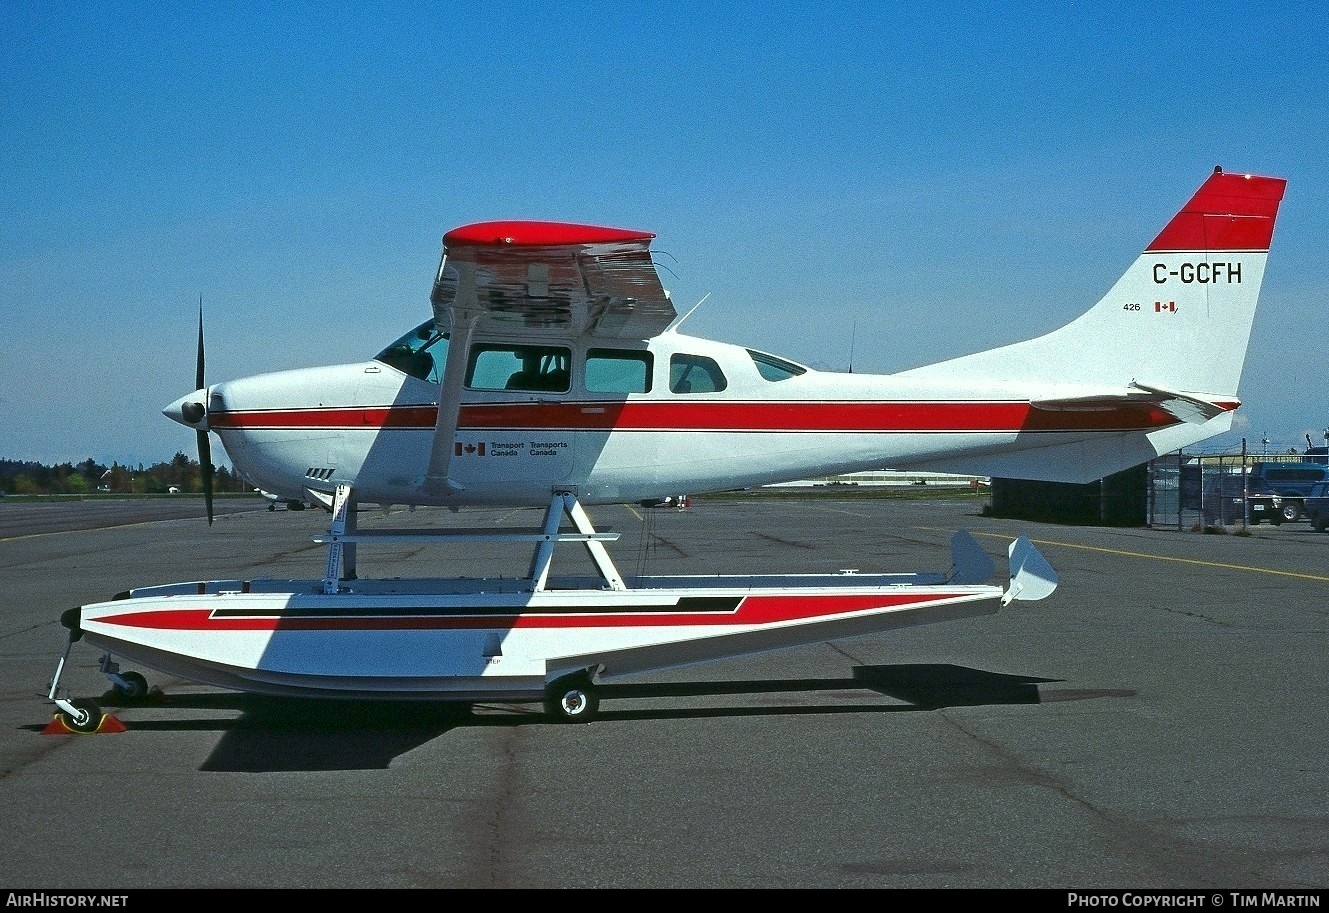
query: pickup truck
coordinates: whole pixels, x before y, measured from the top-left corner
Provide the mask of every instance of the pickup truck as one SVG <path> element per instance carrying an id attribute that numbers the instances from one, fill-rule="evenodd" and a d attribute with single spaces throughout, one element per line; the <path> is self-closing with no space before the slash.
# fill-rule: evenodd
<path id="1" fill-rule="evenodd" d="M 1316 483 L 1329 481 L 1329 464 L 1314 462 L 1256 462 L 1251 465 L 1247 478 L 1247 491 L 1266 493 L 1278 496 L 1280 503 L 1276 509 L 1278 520 L 1273 522 L 1294 522 L 1305 517 L 1305 501 Z"/>

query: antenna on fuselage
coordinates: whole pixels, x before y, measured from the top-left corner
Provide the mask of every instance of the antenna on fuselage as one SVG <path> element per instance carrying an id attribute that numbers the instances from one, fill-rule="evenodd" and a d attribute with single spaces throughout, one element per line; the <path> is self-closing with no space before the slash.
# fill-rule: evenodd
<path id="1" fill-rule="evenodd" d="M 851 325 L 851 342 L 848 367 L 848 373 L 853 374 L 853 361 L 856 338 L 856 318 Z"/>
<path id="2" fill-rule="evenodd" d="M 669 331 L 676 331 L 680 325 L 710 297 L 711 292 L 708 292 L 689 310 L 670 325 L 667 329 Z"/>

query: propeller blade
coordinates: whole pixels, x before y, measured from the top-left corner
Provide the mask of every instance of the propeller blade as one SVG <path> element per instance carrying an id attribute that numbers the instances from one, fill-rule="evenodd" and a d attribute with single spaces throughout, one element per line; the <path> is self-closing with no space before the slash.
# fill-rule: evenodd
<path id="1" fill-rule="evenodd" d="M 199 316 L 199 323 L 197 347 L 196 370 L 196 390 L 204 389 L 205 379 L 204 336 L 203 323 L 202 297 L 200 295 Z"/>
<path id="2" fill-rule="evenodd" d="M 198 431 L 196 434 L 202 483 L 209 526 L 213 521 L 213 465 L 211 461 L 209 437 L 207 431 Z"/>
<path id="3" fill-rule="evenodd" d="M 196 434 L 198 456 L 201 472 L 201 478 L 205 501 L 208 523 L 212 526 L 213 520 L 213 465 L 211 460 L 209 436 L 207 430 L 198 430 Z M 200 295 L 196 369 L 196 390 L 203 390 L 205 386 L 205 364 L 202 295 Z"/>

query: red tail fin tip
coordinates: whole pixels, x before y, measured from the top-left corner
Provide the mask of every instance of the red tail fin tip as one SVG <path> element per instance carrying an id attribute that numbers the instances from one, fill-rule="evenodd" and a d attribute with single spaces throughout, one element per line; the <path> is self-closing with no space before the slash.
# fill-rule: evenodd
<path id="1" fill-rule="evenodd" d="M 1214 172 L 1145 250 L 1150 251 L 1265 251 L 1269 249 L 1278 208 L 1286 185 L 1285 179 L 1244 174 L 1228 174 L 1217 168 Z"/>

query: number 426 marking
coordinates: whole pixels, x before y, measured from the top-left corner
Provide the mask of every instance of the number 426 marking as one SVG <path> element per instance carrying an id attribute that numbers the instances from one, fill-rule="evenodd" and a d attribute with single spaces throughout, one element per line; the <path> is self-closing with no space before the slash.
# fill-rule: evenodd
<path id="1" fill-rule="evenodd" d="M 1154 301 L 1154 313 L 1165 313 L 1174 314 L 1178 311 L 1178 307 L 1174 301 L 1163 302 L 1159 301 Z M 1123 310 L 1133 312 L 1137 312 L 1141 311 L 1141 307 L 1139 303 L 1132 302 L 1123 305 Z"/>

